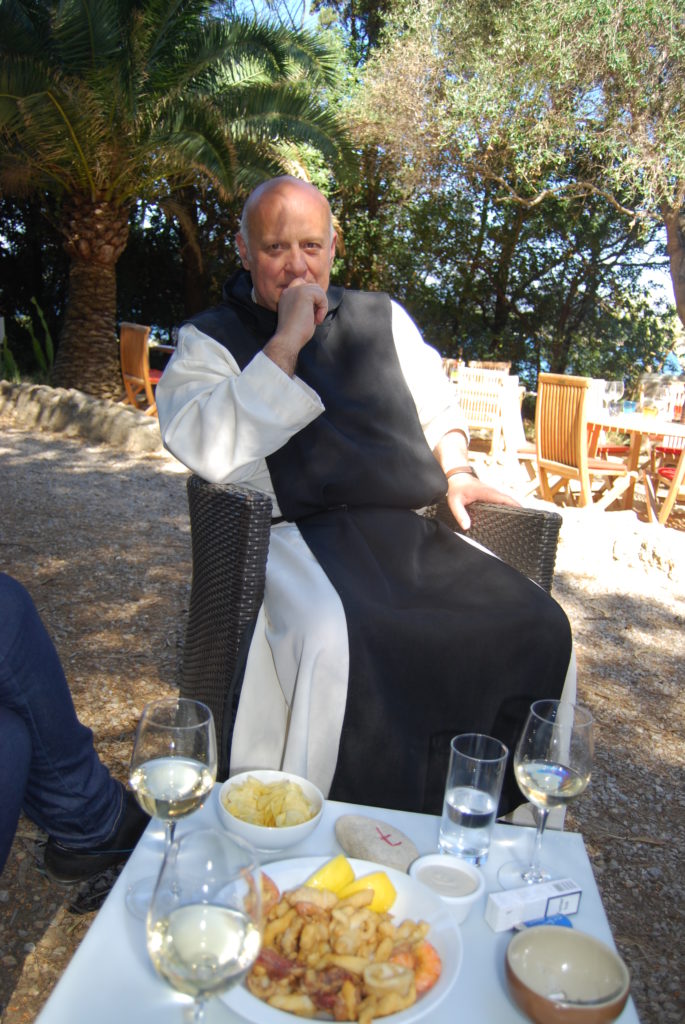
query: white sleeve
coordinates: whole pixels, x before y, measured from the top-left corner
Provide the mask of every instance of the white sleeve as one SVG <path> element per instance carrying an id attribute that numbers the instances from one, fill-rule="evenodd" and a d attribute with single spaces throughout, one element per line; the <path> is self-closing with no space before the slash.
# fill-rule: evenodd
<path id="1" fill-rule="evenodd" d="M 266 456 L 279 449 L 295 434 L 322 413 L 324 406 L 316 392 L 297 377 L 291 378 L 263 353 L 258 353 L 242 371 L 226 348 L 191 325 L 180 328 L 177 349 L 157 386 L 156 398 L 163 443 L 187 467 L 210 482 L 245 482 L 261 488 L 263 482 L 270 483 L 264 460 Z"/>
<path id="2" fill-rule="evenodd" d="M 461 430 L 470 439 L 467 423 L 459 407 L 455 389 L 442 369 L 441 358 L 437 351 L 425 343 L 416 325 L 407 312 L 394 299 L 391 303 L 393 336 L 400 365 L 416 406 L 419 418 L 429 446 L 432 451 L 444 435 L 453 430 Z"/>

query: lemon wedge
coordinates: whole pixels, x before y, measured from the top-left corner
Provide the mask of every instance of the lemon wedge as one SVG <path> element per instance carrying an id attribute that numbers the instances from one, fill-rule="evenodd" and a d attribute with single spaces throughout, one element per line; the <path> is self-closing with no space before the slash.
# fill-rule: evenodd
<path id="1" fill-rule="evenodd" d="M 348 860 L 343 854 L 340 854 L 325 863 L 304 882 L 305 886 L 321 889 L 326 889 L 336 894 L 345 887 L 354 881 L 354 872 Z"/>
<path id="2" fill-rule="evenodd" d="M 361 890 L 370 889 L 375 893 L 373 899 L 369 906 L 372 911 L 379 913 L 385 913 L 394 903 L 396 896 L 396 890 L 385 872 L 374 872 L 355 879 L 348 884 L 337 893 L 339 899 L 344 899 Z"/>

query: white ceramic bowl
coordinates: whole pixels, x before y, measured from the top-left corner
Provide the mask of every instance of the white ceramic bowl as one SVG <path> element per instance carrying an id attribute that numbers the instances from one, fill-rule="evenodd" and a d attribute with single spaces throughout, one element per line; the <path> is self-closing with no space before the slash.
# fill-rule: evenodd
<path id="1" fill-rule="evenodd" d="M 255 770 L 234 775 L 225 781 L 219 789 L 218 813 L 223 824 L 229 832 L 243 837 L 259 851 L 270 852 L 284 850 L 306 839 L 318 825 L 322 815 L 324 800 L 322 793 L 315 785 L 304 778 L 292 773 L 274 770 Z M 224 800 L 230 788 L 246 781 L 251 776 L 257 778 L 260 782 L 267 783 L 290 781 L 299 784 L 305 796 L 313 806 L 315 811 L 314 816 L 307 821 L 297 825 L 278 827 L 260 826 L 243 821 L 230 813 L 225 804 Z"/>
<path id="2" fill-rule="evenodd" d="M 628 998 L 630 981 L 628 969 L 618 954 L 596 938 L 580 931 L 554 925 L 539 925 L 518 932 L 508 944 L 505 963 L 507 980 L 513 999 L 535 1024 L 607 1024 L 620 1014 Z"/>
<path id="3" fill-rule="evenodd" d="M 481 898 L 485 887 L 483 874 L 476 866 L 449 854 L 430 854 L 419 857 L 410 865 L 409 874 L 430 888 L 441 897 L 442 901 L 450 910 L 453 920 L 459 923 L 465 920 L 473 906 Z"/>

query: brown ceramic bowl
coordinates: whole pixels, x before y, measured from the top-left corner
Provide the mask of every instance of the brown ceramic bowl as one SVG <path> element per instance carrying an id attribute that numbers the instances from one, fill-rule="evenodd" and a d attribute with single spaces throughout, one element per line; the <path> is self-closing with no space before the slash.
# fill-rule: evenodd
<path id="1" fill-rule="evenodd" d="M 541 925 L 518 931 L 507 947 L 505 964 L 507 980 L 512 997 L 523 1012 L 536 1024 L 607 1024 L 621 1013 L 629 994 L 629 973 L 622 959 L 604 943 L 585 933 L 560 926 Z"/>

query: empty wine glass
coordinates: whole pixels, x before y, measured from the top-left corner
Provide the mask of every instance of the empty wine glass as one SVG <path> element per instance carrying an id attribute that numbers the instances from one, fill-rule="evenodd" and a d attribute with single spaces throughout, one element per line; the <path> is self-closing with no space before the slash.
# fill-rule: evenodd
<path id="1" fill-rule="evenodd" d="M 666 385 L 660 385 L 654 390 L 653 397 L 653 403 L 656 408 L 659 415 L 666 416 L 670 416 L 671 406 L 671 389 Z"/>
<path id="2" fill-rule="evenodd" d="M 212 995 L 222 993 L 241 981 L 258 956 L 261 943 L 261 877 L 256 852 L 243 839 L 209 829 L 190 831 L 173 843 L 166 854 L 147 917 L 147 948 L 156 970 L 176 989 L 194 997 L 194 1022 L 203 1021 L 206 1000 Z"/>
<path id="3" fill-rule="evenodd" d="M 191 813 L 202 806 L 216 779 L 217 759 L 215 727 L 211 710 L 201 702 L 187 698 L 173 697 L 152 701 L 145 706 L 136 732 L 129 776 L 130 783 L 139 805 L 149 814 L 165 823 L 165 852 L 173 841 L 176 820 Z M 141 880 L 129 889 L 126 901 L 129 908 L 138 918 L 144 918 L 149 905 L 155 878 Z"/>
<path id="4" fill-rule="evenodd" d="M 532 858 L 529 866 L 524 870 L 517 864 L 506 864 L 499 870 L 499 881 L 505 888 L 548 880 L 552 876 L 541 867 L 542 838 L 549 813 L 552 808 L 564 806 L 583 792 L 590 781 L 594 744 L 592 715 L 588 709 L 569 702 L 545 699 L 532 704 L 514 755 L 514 771 L 520 789 L 533 806 L 537 825 Z"/>
<path id="5" fill-rule="evenodd" d="M 610 414 L 617 414 L 619 411 L 619 403 L 624 393 L 624 382 L 621 380 L 615 380 L 605 382 L 605 392 Z"/>

